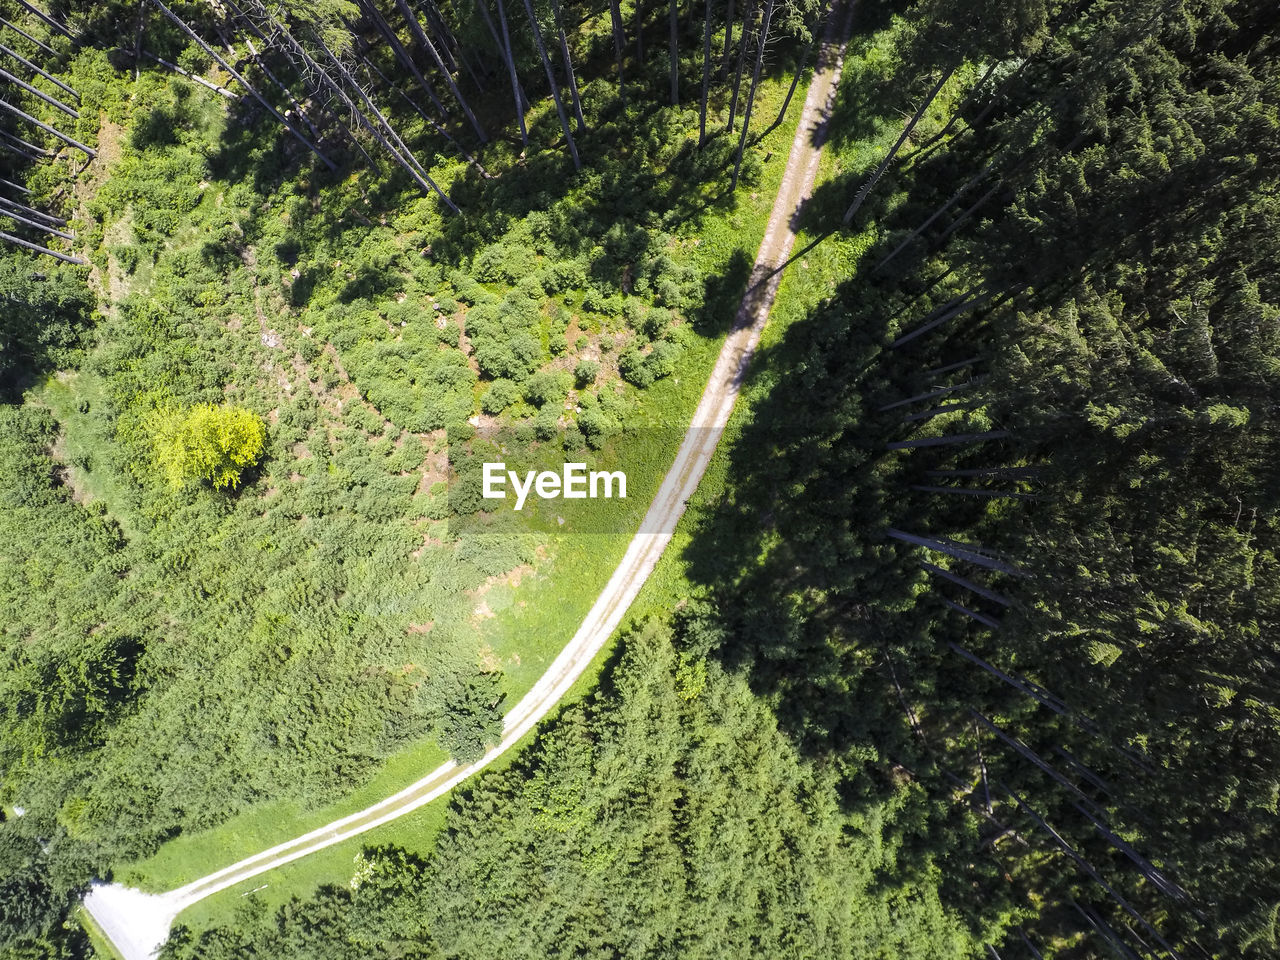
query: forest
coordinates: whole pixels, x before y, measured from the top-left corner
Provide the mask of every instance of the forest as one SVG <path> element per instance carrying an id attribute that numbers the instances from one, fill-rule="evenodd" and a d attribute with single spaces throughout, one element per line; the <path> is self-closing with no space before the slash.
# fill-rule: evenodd
<path id="1" fill-rule="evenodd" d="M 800 213 L 801 240 L 730 432 L 688 515 L 660 595 L 630 619 L 588 693 L 555 714 L 513 761 L 454 790 L 440 830 L 411 843 L 369 843 L 344 873 L 278 907 L 249 896 L 212 923 L 178 924 L 164 957 L 441 957 L 1266 958 L 1280 953 L 1280 637 L 1279 294 L 1274 267 L 1280 215 L 1280 14 L 1256 0 L 858 0 L 828 137 L 828 172 Z M 128 872 L 165 845 L 281 800 L 315 808 L 410 747 L 474 759 L 603 583 L 621 538 L 459 534 L 447 477 L 457 452 L 509 435 L 539 459 L 640 457 L 639 498 L 656 491 L 745 287 L 821 36 L 847 8 L 802 0 L 670 4 L 405 0 L 144 2 L 0 1 L 0 610 L 0 955 L 27 958 L 95 956 L 74 906 L 90 880 Z"/>

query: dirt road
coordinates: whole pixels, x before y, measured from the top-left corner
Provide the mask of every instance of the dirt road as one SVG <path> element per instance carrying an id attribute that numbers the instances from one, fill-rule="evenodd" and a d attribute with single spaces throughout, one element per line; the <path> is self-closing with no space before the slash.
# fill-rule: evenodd
<path id="1" fill-rule="evenodd" d="M 180 911 L 207 896 L 393 820 L 436 799 L 510 749 L 557 704 L 608 641 L 660 557 L 712 457 L 731 412 L 773 302 L 784 265 L 794 244 L 794 215 L 814 186 L 824 135 L 842 65 L 852 14 L 851 0 L 831 17 L 781 184 L 752 273 L 750 283 L 679 452 L 628 551 L 577 632 L 532 689 L 506 716 L 503 739 L 480 760 L 464 768 L 449 762 L 382 802 L 159 896 L 115 885 L 96 885 L 85 898 L 85 906 L 127 960 L 150 960 L 167 937 L 169 928 Z"/>

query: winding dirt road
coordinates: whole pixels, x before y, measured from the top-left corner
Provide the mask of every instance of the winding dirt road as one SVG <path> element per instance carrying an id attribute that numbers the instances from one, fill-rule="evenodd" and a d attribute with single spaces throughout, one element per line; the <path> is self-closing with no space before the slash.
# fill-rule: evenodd
<path id="1" fill-rule="evenodd" d="M 851 25 L 853 2 L 840 0 L 829 22 L 784 174 L 744 298 L 676 458 L 620 564 L 578 630 L 537 683 L 506 717 L 502 741 L 476 763 L 461 768 L 452 761 L 375 805 L 248 858 L 160 896 L 113 884 L 96 884 L 84 898 L 85 907 L 126 960 L 151 960 L 167 938 L 172 922 L 183 909 L 212 894 L 391 821 L 438 798 L 516 745 L 564 696 L 608 641 L 659 559 L 709 463 L 727 422 L 777 292 L 782 270 L 793 247 L 795 215 L 813 188 Z"/>

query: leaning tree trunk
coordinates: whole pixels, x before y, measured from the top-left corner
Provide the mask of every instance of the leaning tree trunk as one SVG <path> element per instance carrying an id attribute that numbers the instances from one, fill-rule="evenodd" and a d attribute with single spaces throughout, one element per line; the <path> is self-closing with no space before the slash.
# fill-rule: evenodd
<path id="1" fill-rule="evenodd" d="M 644 16 L 644 9 L 643 11 L 644 0 L 635 0 L 634 19 L 634 30 L 637 46 L 637 61 L 643 71 L 644 51 L 643 38 Z"/>
<path id="2" fill-rule="evenodd" d="M 0 208 L 7 208 L 56 226 L 67 226 L 68 220 L 35 209 L 4 197 L 0 197 Z"/>
<path id="3" fill-rule="evenodd" d="M 42 158 L 53 156 L 54 152 L 43 148 L 3 130 L 0 130 L 0 145 L 30 161 L 37 162 Z"/>
<path id="4" fill-rule="evenodd" d="M 800 79 L 808 65 L 809 60 L 819 42 L 818 35 L 819 23 L 814 26 L 810 41 L 806 46 L 794 73 L 783 104 L 774 120 L 766 132 L 776 129 L 784 120 L 797 88 Z"/>
<path id="5" fill-rule="evenodd" d="M 75 90 L 56 77 L 48 73 L 40 67 L 8 47 L 0 43 L 0 52 L 17 61 L 27 68 L 63 90 L 79 101 L 79 95 Z"/>
<path id="6" fill-rule="evenodd" d="M 619 100 L 626 106 L 625 82 L 623 68 L 623 53 L 625 45 L 624 28 L 619 5 L 619 0 L 609 0 L 611 21 L 618 75 Z"/>
<path id="7" fill-rule="evenodd" d="M 180 18 L 160 0 L 151 0 L 167 18 L 233 77 L 279 122 L 314 154 L 318 157 L 331 172 L 336 171 L 337 167 L 323 152 L 282 115 L 232 66 L 201 38 Z"/>
<path id="8" fill-rule="evenodd" d="M 698 143 L 699 149 L 706 143 L 706 120 L 710 72 L 711 40 L 711 22 L 712 0 L 705 1 L 702 78 L 700 97 L 699 126 L 699 136 Z"/>
<path id="9" fill-rule="evenodd" d="M 726 129 L 731 132 L 733 128 L 739 96 L 740 84 L 745 62 L 745 57 L 755 13 L 756 0 L 749 0 L 740 36 L 738 56 L 732 88 L 728 121 Z"/>
<path id="10" fill-rule="evenodd" d="M 81 258 L 38 245 L 4 231 L 0 231 L 0 239 L 35 252 L 53 257 L 62 261 L 78 265 L 84 265 L 85 261 Z"/>
<path id="11" fill-rule="evenodd" d="M 945 70 L 941 78 L 931 90 L 919 108 L 907 123 L 897 141 L 883 159 L 867 182 L 863 186 L 842 218 L 842 223 L 846 226 L 850 224 L 855 214 L 894 159 L 914 128 L 957 67 L 953 65 Z"/>
<path id="12" fill-rule="evenodd" d="M 676 107 L 679 102 L 679 58 L 678 35 L 678 0 L 669 0 L 669 67 L 671 104 Z"/>
<path id="13" fill-rule="evenodd" d="M 427 123 L 447 142 L 451 144 L 479 173 L 485 179 L 493 179 L 492 175 L 485 169 L 475 157 L 471 154 L 434 119 L 430 116 L 366 56 L 361 56 L 361 63 L 365 68 L 366 74 L 375 73 L 385 87 L 398 95 Z"/>
<path id="14" fill-rule="evenodd" d="M 546 50 L 539 24 L 531 0 L 524 0 L 524 5 L 532 26 L 533 35 L 546 74 L 557 113 L 575 169 L 580 171 L 581 165 L 576 145 L 574 141 L 559 89 L 554 76 L 554 72 Z"/>
<path id="15" fill-rule="evenodd" d="M 20 78 L 0 68 L 0 76 L 24 90 L 65 113 L 75 119 L 79 119 L 80 115 L 76 110 L 57 99 L 28 84 Z"/>
<path id="16" fill-rule="evenodd" d="M 915 395 L 880 407 L 876 412 L 883 412 L 916 402 L 933 399 L 940 396 L 959 391 L 967 390 L 979 385 L 988 378 L 984 375 L 962 383 Z"/>
<path id="17" fill-rule="evenodd" d="M 503 54 L 508 68 L 523 147 L 527 151 L 529 145 L 523 101 L 523 95 L 518 78 L 513 55 L 508 24 L 503 0 L 496 0 L 501 29 Z M 482 5 L 487 0 L 477 0 Z"/>
<path id="18" fill-rule="evenodd" d="M 18 0 L 19 5 L 34 15 L 40 20 L 66 38 L 74 41 L 76 39 L 72 33 L 63 25 L 59 23 L 47 15 L 40 9 L 25 0 Z"/>
<path id="19" fill-rule="evenodd" d="M 396 7 L 406 21 L 417 42 L 427 51 L 439 69 L 451 93 L 459 104 L 481 143 L 487 142 L 488 137 L 450 73 L 436 48 L 423 29 L 416 16 L 405 0 L 395 0 Z"/>
<path id="20" fill-rule="evenodd" d="M 78 141 L 62 133 L 53 127 L 41 121 L 6 101 L 0 99 L 0 107 L 9 112 L 16 115 L 68 145 L 80 150 L 91 158 L 96 157 L 96 152 Z"/>
<path id="21" fill-rule="evenodd" d="M 29 228 L 68 240 L 75 240 L 74 234 L 60 230 L 56 227 L 33 220 L 6 209 L 0 209 L 0 218 L 6 218 Z"/>
<path id="22" fill-rule="evenodd" d="M 557 31 L 562 60 L 569 84 L 572 102 L 579 133 L 585 132 L 587 126 L 582 110 L 576 78 L 571 58 L 558 0 L 551 0 L 553 16 Z"/>
<path id="23" fill-rule="evenodd" d="M 370 18 L 379 32 L 387 41 L 397 61 L 410 71 L 432 104 L 444 119 L 448 119 L 449 113 L 437 96 L 407 50 L 396 35 L 394 30 L 370 0 L 361 0 L 360 5 L 364 14 Z"/>
<path id="24" fill-rule="evenodd" d="M 959 303 L 952 301 L 928 317 L 924 323 L 896 339 L 889 345 L 889 349 L 897 349 L 957 317 L 976 309 L 992 299 L 993 293 L 987 290 L 967 299 L 961 299 Z"/>
<path id="25" fill-rule="evenodd" d="M 942 205 L 935 210 L 929 217 L 902 240 L 897 247 L 876 264 L 872 272 L 878 271 L 890 262 L 900 253 L 916 238 L 933 224 L 937 219 L 958 202 L 965 192 L 994 169 L 995 161 L 992 161 L 982 170 L 971 178 L 964 184 Z"/>
<path id="26" fill-rule="evenodd" d="M 726 27 L 724 47 L 720 69 L 723 77 L 727 77 L 732 63 L 732 50 L 735 4 L 735 0 L 727 0 L 726 13 Z"/>
<path id="27" fill-rule="evenodd" d="M 0 18 L 0 25 L 7 26 L 36 46 L 55 57 L 62 56 L 58 52 L 27 32 L 23 30 L 15 24 L 3 18 Z"/>
<path id="28" fill-rule="evenodd" d="M 754 100 L 757 91 L 774 5 L 774 0 L 766 0 L 763 22 L 758 34 L 757 43 L 757 54 L 745 109 L 733 173 L 731 179 L 731 192 L 736 190 L 747 139 Z"/>
<path id="29" fill-rule="evenodd" d="M 417 160 L 378 108 L 341 61 L 324 43 L 317 33 L 314 38 L 337 69 L 340 77 L 354 90 L 386 135 L 382 137 L 362 113 L 357 110 L 357 116 L 365 120 L 366 127 L 392 156 L 402 159 L 402 164 L 423 189 L 435 192 L 450 210 L 457 213 L 458 209 L 451 199 L 443 192 Z"/>
<path id="30" fill-rule="evenodd" d="M 893 450 L 963 445 L 1007 438 L 1010 432 L 1003 430 L 993 430 L 973 433 L 952 434 L 904 441 L 891 442 L 886 444 L 886 449 Z"/>

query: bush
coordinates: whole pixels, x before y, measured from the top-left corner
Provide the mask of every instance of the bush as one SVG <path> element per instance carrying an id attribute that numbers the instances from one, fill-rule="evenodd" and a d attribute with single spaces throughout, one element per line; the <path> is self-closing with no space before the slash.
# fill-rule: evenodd
<path id="1" fill-rule="evenodd" d="M 569 375 L 563 371 L 536 373 L 525 382 L 523 392 L 526 400 L 538 407 L 561 404 L 567 396 L 570 385 Z"/>
<path id="2" fill-rule="evenodd" d="M 242 470 L 256 463 L 262 454 L 266 433 L 264 423 L 252 412 L 239 407 L 203 404 L 184 412 L 165 407 L 147 418 L 156 459 L 173 490 L 182 489 L 191 480 L 207 480 L 217 487 L 234 487 L 239 483 Z"/>
<path id="3" fill-rule="evenodd" d="M 481 399 L 480 404 L 484 414 L 497 415 L 520 399 L 520 389 L 513 381 L 506 379 L 500 379 L 493 382 Z"/>
<path id="4" fill-rule="evenodd" d="M 483 374 L 493 378 L 504 378 L 521 381 L 536 369 L 541 358 L 541 346 L 530 333 L 522 332 L 505 341 L 487 338 L 480 339 L 475 345 L 475 356 Z"/>
<path id="5" fill-rule="evenodd" d="M 560 411 L 554 406 L 548 406 L 541 409 L 532 422 L 534 438 L 541 441 L 548 441 L 554 438 L 559 429 L 558 423 Z"/>
<path id="6" fill-rule="evenodd" d="M 587 359 L 581 359 L 574 369 L 574 376 L 577 387 L 582 388 L 594 383 L 602 367 L 598 362 Z"/>

